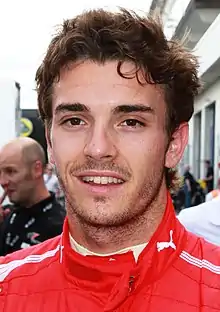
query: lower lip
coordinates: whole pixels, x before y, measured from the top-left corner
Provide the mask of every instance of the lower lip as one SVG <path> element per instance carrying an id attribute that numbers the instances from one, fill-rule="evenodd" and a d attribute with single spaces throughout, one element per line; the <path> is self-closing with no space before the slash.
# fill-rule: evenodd
<path id="1" fill-rule="evenodd" d="M 110 193 L 109 192 L 118 190 L 122 187 L 124 183 L 114 184 L 97 184 L 87 183 L 78 178 L 77 179 L 83 187 L 84 186 L 89 192 L 93 193 L 100 194 Z"/>

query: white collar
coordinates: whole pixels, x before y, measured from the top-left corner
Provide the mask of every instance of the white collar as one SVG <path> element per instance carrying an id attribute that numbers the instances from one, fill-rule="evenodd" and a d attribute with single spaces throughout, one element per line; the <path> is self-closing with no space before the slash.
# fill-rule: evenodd
<path id="1" fill-rule="evenodd" d="M 140 244 L 135 246 L 125 248 L 116 252 L 108 254 L 101 254 L 95 253 L 87 249 L 76 242 L 73 238 L 69 232 L 70 244 L 71 246 L 73 250 L 74 250 L 78 253 L 84 256 L 89 256 L 87 255 L 94 256 L 104 257 L 109 256 L 113 256 L 117 254 L 121 254 L 125 253 L 129 251 L 132 251 L 136 262 L 137 262 L 139 257 L 141 253 L 147 245 L 147 243 Z M 112 259 L 114 260 L 113 257 Z"/>

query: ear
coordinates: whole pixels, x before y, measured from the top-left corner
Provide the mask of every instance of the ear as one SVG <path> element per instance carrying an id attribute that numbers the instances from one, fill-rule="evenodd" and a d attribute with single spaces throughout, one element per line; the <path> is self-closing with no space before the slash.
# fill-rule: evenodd
<path id="1" fill-rule="evenodd" d="M 44 172 L 44 170 L 43 165 L 41 161 L 37 160 L 34 164 L 34 174 L 35 178 L 38 178 L 42 176 Z"/>
<path id="2" fill-rule="evenodd" d="M 175 168 L 180 161 L 183 155 L 185 148 L 188 143 L 189 128 L 188 123 L 184 123 L 179 126 L 179 127 L 174 133 L 171 140 L 166 154 L 165 163 L 165 167 L 170 168 Z"/>
<path id="3" fill-rule="evenodd" d="M 45 127 L 45 133 L 47 145 L 47 151 L 49 162 L 50 163 L 53 165 L 55 164 L 53 156 L 52 147 L 51 133 L 50 129 L 46 126 Z"/>

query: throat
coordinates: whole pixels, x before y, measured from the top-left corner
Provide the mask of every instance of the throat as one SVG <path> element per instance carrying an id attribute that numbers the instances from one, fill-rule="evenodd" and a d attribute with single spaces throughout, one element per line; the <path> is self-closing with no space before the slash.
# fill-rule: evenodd
<path id="1" fill-rule="evenodd" d="M 42 201 L 51 196 L 50 192 L 45 188 L 39 192 L 37 192 L 31 196 L 30 195 L 30 199 L 29 202 L 24 203 L 24 206 L 27 208 L 29 208 L 38 203 Z"/>
<path id="2" fill-rule="evenodd" d="M 100 202 L 101 197 L 99 193 L 96 194 L 99 201 L 100 206 L 93 206 L 89 209 L 92 211 L 87 214 L 86 205 L 81 206 L 73 205 L 69 198 L 66 202 L 67 217 L 69 225 L 69 232 L 76 242 L 87 249 L 98 254 L 110 254 L 129 247 L 138 245 L 145 244 L 149 241 L 163 219 L 167 204 L 167 191 L 164 183 L 164 188 L 147 202 L 145 197 L 141 198 L 132 204 L 128 205 L 127 211 L 124 207 L 121 214 L 105 202 Z M 116 194 L 113 190 L 112 197 Z M 108 190 L 108 195 L 112 190 Z M 125 213 L 127 217 L 123 217 Z M 98 213 L 102 214 L 100 217 Z"/>
<path id="3" fill-rule="evenodd" d="M 83 223 L 75 218 L 73 222 L 73 216 L 71 216 L 71 222 L 69 217 L 69 230 L 71 236 L 78 245 L 82 247 L 87 251 L 100 255 L 113 254 L 117 252 L 131 247 L 132 246 L 140 246 L 138 245 L 146 246 L 161 220 L 163 215 L 164 214 L 160 212 L 157 217 L 153 217 L 148 215 L 141 216 L 136 218 L 136 220 L 132 220 L 130 223 L 120 226 L 108 226 L 110 227 L 103 226 L 99 226 L 99 227 Z"/>

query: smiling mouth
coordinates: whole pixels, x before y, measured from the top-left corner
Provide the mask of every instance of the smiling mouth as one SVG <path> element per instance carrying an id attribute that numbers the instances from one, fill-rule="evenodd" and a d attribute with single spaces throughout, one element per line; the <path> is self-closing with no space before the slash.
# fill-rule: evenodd
<path id="1" fill-rule="evenodd" d="M 123 184 L 125 181 L 119 178 L 117 178 L 109 176 L 82 176 L 84 177 L 80 177 L 81 181 L 85 182 L 84 183 L 96 185 L 114 185 Z"/>

